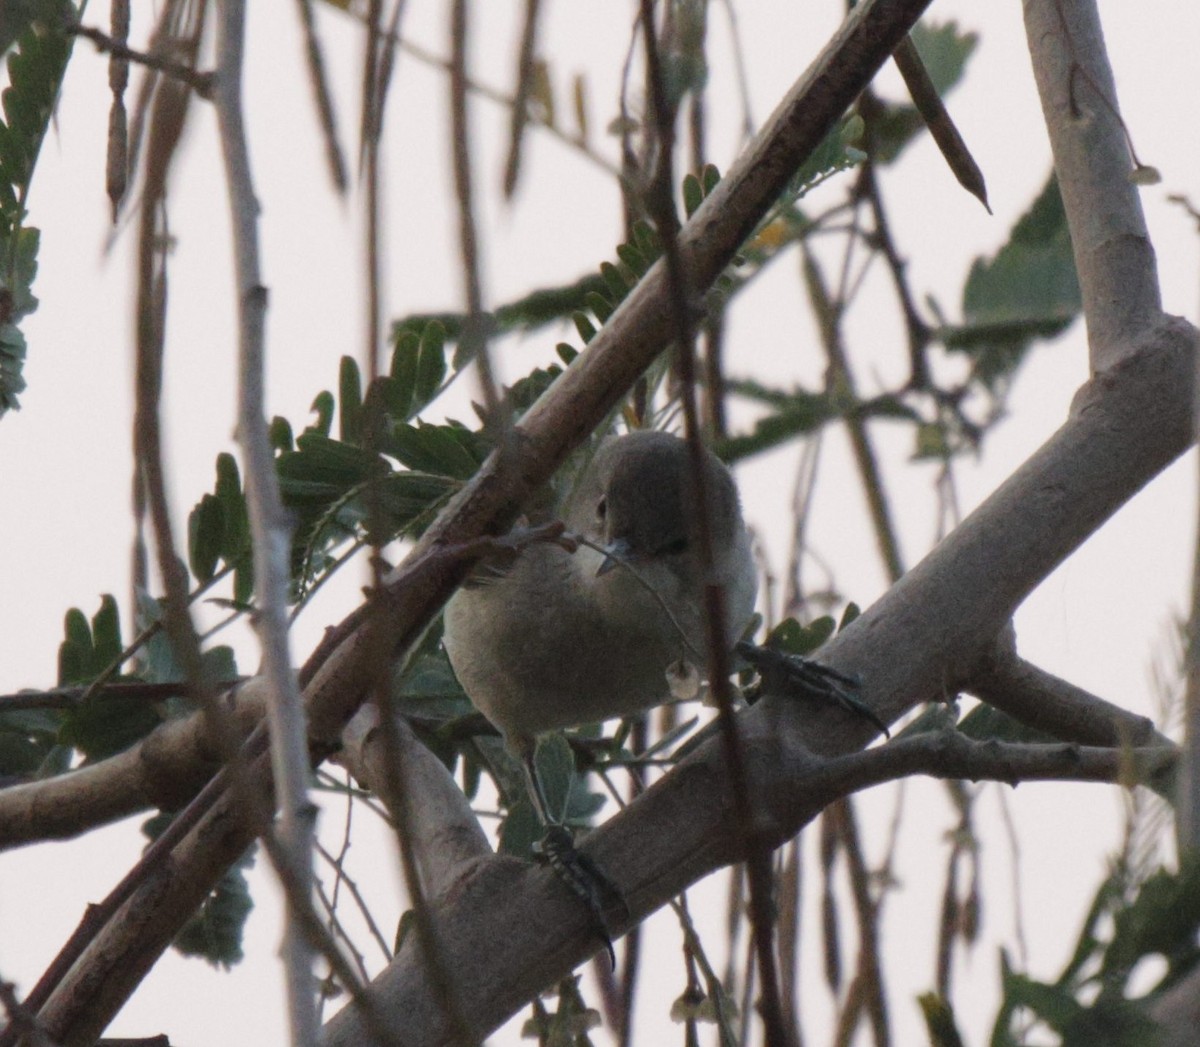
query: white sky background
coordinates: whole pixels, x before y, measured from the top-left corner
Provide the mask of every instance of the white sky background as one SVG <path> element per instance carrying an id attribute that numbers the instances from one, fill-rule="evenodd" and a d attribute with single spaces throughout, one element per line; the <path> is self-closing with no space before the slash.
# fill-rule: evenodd
<path id="1" fill-rule="evenodd" d="M 132 237 L 125 233 L 108 255 L 102 155 L 108 104 L 107 63 L 83 42 L 70 67 L 57 122 L 35 177 L 30 223 L 42 228 L 38 312 L 26 324 L 30 348 L 23 411 L 0 420 L 0 537 L 5 554 L 0 692 L 53 685 L 63 612 L 75 605 L 92 615 L 103 592 L 116 594 L 129 632 Z M 361 358 L 364 324 L 358 201 L 339 202 L 330 192 L 291 5 L 252 4 L 247 101 L 269 299 L 269 408 L 302 429 L 314 393 L 334 386 L 340 354 Z M 958 188 L 926 136 L 884 175 L 883 191 L 913 285 L 955 316 L 969 259 L 996 249 L 1042 185 L 1050 161 L 1017 5 L 940 0 L 929 13 L 979 31 L 983 40 L 949 106 L 987 178 L 995 218 Z M 1034 662 L 1131 709 L 1154 713 L 1148 666 L 1165 651 L 1169 619 L 1186 606 L 1196 508 L 1191 455 L 1142 494 L 1033 595 L 1017 616 L 1019 648 Z M 171 189 L 173 234 L 166 413 L 176 527 L 212 480 L 215 454 L 231 448 L 234 407 L 233 297 L 226 199 L 211 111 L 199 102 Z M 511 208 L 499 200 L 508 113 L 478 98 L 471 101 L 487 300 L 494 305 L 531 289 L 572 280 L 609 257 L 621 234 L 617 193 L 605 174 L 543 133 L 529 132 L 521 193 Z M 1142 160 L 1161 169 L 1163 185 L 1142 190 L 1168 311 L 1196 316 L 1196 230 L 1166 194 L 1181 191 L 1200 203 L 1200 99 L 1192 73 L 1200 13 L 1191 3 L 1102 4 L 1122 110 Z M 449 160 L 444 74 L 402 56 L 389 104 L 386 317 L 462 305 Z M 1007 796 L 1020 831 L 1022 892 L 1033 974 L 1052 978 L 1060 968 L 1120 831 L 1121 796 L 1110 787 L 1029 785 Z M 164 1030 L 181 1044 L 285 1043 L 274 885 L 257 867 L 245 965 L 228 976 L 168 954 L 108 1033 L 143 1037 Z M 137 821 L 81 839 L 0 855 L 0 975 L 27 991 L 91 902 L 98 901 L 137 858 Z M 920 1026 L 913 997 L 933 984 L 936 924 L 950 816 L 938 784 L 910 784 L 898 893 L 889 898 L 883 943 L 898 1043 L 916 1042 Z M 1088 366 L 1081 324 L 1035 355 L 1017 379 L 1009 418 L 989 439 L 985 461 L 958 468 L 963 509 L 978 503 L 1060 424 Z M 616 77 L 629 34 L 631 4 L 549 3 L 541 39 L 568 128 L 570 75 L 587 73 L 593 145 L 614 156 L 603 129 L 615 112 Z M 729 372 L 812 383 L 823 367 L 791 263 L 780 262 L 734 307 Z M 830 33 L 840 5 L 756 1 L 738 6 L 755 118 L 760 124 Z M 867 606 L 884 584 L 855 480 L 836 480 L 846 461 L 841 434 L 830 430 L 811 535 L 846 595 Z M 957 968 L 956 1000 L 965 1032 L 980 1043 L 995 1013 L 997 944 L 1013 945 L 1010 857 L 993 794 L 984 798 L 984 944 Z M 931 467 L 905 468 L 911 435 L 875 428 L 910 567 L 934 536 Z M 795 449 L 755 460 L 739 473 L 748 517 L 764 534 L 779 571 L 785 563 Z M 894 378 L 904 341 L 887 294 L 852 319 L 851 344 L 864 394 Z M 370 815 L 358 812 L 350 868 L 390 934 L 400 907 L 393 849 Z M 510 90 L 521 3 L 475 4 L 471 75 Z M 323 9 L 320 20 L 349 158 L 354 156 L 361 34 L 350 20 Z M 737 147 L 737 112 L 722 4 L 712 11 L 711 156 L 725 170 Z M 641 1042 L 677 1042 L 666 1005 L 683 987 L 673 920 L 660 914 L 651 925 L 667 980 L 640 1000 Z M 354 601 L 362 577 L 349 572 L 301 616 L 292 648 L 298 662 Z M 443 54 L 449 22 L 443 4 L 411 0 L 404 32 Z M 502 376 L 518 377 L 574 332 L 546 332 L 497 354 Z M 805 1027 L 819 1044 L 828 1006 L 813 950 L 804 989 Z M 879 791 L 862 800 L 868 847 L 877 858 L 893 795 Z M 694 895 L 700 924 L 724 918 L 722 890 Z M 340 838 L 340 811 L 332 806 L 322 821 L 327 842 Z M 462 383 L 446 410 L 466 418 Z M 253 671 L 253 647 L 241 642 L 240 668 Z M 894 96 L 899 78 L 888 70 L 880 87 Z"/>

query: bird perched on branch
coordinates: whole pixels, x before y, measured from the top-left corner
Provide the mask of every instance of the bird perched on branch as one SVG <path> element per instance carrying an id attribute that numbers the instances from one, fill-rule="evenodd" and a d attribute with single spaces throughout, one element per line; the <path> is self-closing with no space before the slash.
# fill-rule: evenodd
<path id="1" fill-rule="evenodd" d="M 545 827 L 561 827 L 559 814 L 550 811 L 533 762 L 537 736 L 552 730 L 632 714 L 658 705 L 690 688 L 694 694 L 707 666 L 704 609 L 706 584 L 725 587 L 728 630 L 723 640 L 731 649 L 752 616 L 757 576 L 732 474 L 713 453 L 704 452 L 703 482 L 711 531 L 712 571 L 706 578 L 701 562 L 699 535 L 701 508 L 687 443 L 665 432 L 640 431 L 605 441 L 584 471 L 561 513 L 569 531 L 582 540 L 575 553 L 552 543 L 530 544 L 509 564 L 478 572 L 446 606 L 444 642 L 452 666 L 471 701 L 502 734 L 509 749 L 525 767 L 532 800 Z"/>

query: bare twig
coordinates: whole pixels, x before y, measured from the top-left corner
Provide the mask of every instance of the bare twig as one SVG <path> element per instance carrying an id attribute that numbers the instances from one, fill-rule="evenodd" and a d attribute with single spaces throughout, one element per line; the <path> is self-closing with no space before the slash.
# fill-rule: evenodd
<path id="1" fill-rule="evenodd" d="M 692 316 L 693 281 L 680 255 L 677 233 L 679 228 L 673 200 L 673 160 L 676 114 L 668 101 L 655 28 L 653 0 L 641 0 L 640 15 L 657 146 L 654 176 L 644 201 L 663 243 L 672 332 L 677 355 L 679 383 L 697 512 L 697 545 L 702 576 L 712 578 L 714 561 L 713 526 L 707 488 L 700 420 L 696 400 L 695 326 Z M 707 584 L 703 595 L 709 690 L 716 702 L 738 819 L 745 831 L 751 915 L 762 994 L 760 1009 L 768 1047 L 786 1047 L 791 1041 L 788 1022 L 783 1012 L 775 955 L 772 851 L 758 833 L 736 721 L 729 678 L 732 669 L 727 642 L 727 611 L 723 586 Z"/>
<path id="2" fill-rule="evenodd" d="M 557 126 L 539 118 L 536 113 L 526 114 L 529 122 L 571 149 L 577 152 L 602 171 L 618 179 L 622 177 L 621 172 L 615 165 L 589 147 L 582 138 L 569 134 Z M 450 72 L 452 67 L 452 60 L 443 58 L 430 50 L 401 36 L 398 31 L 394 30 L 384 35 L 390 45 L 406 53 L 423 64 Z M 495 104 L 510 109 L 517 103 L 516 99 L 477 80 L 467 78 L 464 83 L 467 91 Z M 367 21 L 368 17 L 352 10 L 347 13 L 363 21 Z"/>
<path id="3" fill-rule="evenodd" d="M 338 886 L 344 884 L 349 891 L 372 937 L 380 949 L 385 960 L 390 960 L 393 954 L 391 945 L 383 935 L 355 881 L 346 874 L 344 867 L 344 855 L 334 856 L 317 841 L 317 852 L 335 871 Z M 331 905 L 337 907 L 336 893 L 331 899 Z"/>
<path id="4" fill-rule="evenodd" d="M 525 0 L 525 14 L 517 65 L 516 88 L 513 98 L 510 122 L 509 148 L 505 169 L 503 191 L 506 198 L 511 199 L 516 189 L 519 174 L 525 128 L 529 118 L 529 107 L 534 76 L 538 20 L 541 6 L 541 0 Z"/>
<path id="5" fill-rule="evenodd" d="M 895 581 L 904 573 L 904 566 L 898 538 L 877 458 L 865 421 L 856 411 L 846 412 L 845 420 L 864 496 L 868 505 L 879 551 L 890 580 Z M 804 273 L 811 302 L 818 319 L 822 345 L 829 361 L 827 383 L 836 396 L 845 396 L 853 404 L 858 399 L 853 376 L 842 339 L 841 318 L 843 302 L 831 299 L 814 254 L 803 244 Z"/>
<path id="6" fill-rule="evenodd" d="M 333 185 L 339 195 L 345 195 L 348 183 L 345 161 L 338 136 L 336 115 L 326 75 L 324 60 L 316 30 L 312 0 L 296 0 L 299 17 L 304 36 L 306 61 L 320 125 L 326 148 L 326 156 Z"/>
<path id="7" fill-rule="evenodd" d="M 254 191 L 241 106 L 245 11 L 241 0 L 218 0 L 217 83 L 214 95 L 231 210 L 238 305 L 239 384 L 237 429 L 245 466 L 247 510 L 254 550 L 254 569 L 258 608 L 256 619 L 262 653 L 262 673 L 267 683 L 268 717 L 276 797 L 281 813 L 277 847 L 291 877 L 289 918 L 283 938 L 292 1043 L 302 1047 L 316 1043 L 318 1029 L 312 943 L 300 928 L 301 911 L 312 906 L 312 850 L 316 809 L 308 795 L 309 761 L 305 715 L 289 654 L 287 601 L 289 577 L 290 529 L 282 503 L 264 410 L 265 328 L 267 292 L 260 279 L 257 223 L 259 207 Z"/>
<path id="8" fill-rule="evenodd" d="M 847 860 L 847 869 L 859 930 L 858 966 L 854 976 L 855 991 L 847 1001 L 848 1013 L 852 1002 L 860 1011 L 865 1010 L 870 1021 L 873 1037 L 877 1047 L 886 1047 L 891 1041 L 879 948 L 879 925 L 877 905 L 870 892 L 870 875 L 858 833 L 854 806 L 847 795 L 830 806 L 824 816 L 832 820 Z M 853 1028 L 857 1015 L 847 1014 L 847 1028 Z"/>
<path id="9" fill-rule="evenodd" d="M 209 98 L 213 90 L 214 78 L 212 73 L 201 72 L 182 62 L 151 52 L 142 52 L 128 47 L 124 42 L 109 35 L 98 29 L 81 25 L 74 25 L 67 29 L 71 34 L 84 37 L 92 41 L 99 52 L 108 53 L 118 59 L 139 64 L 152 69 L 191 87 L 200 97 Z"/>
<path id="10" fill-rule="evenodd" d="M 468 0 L 453 0 L 451 30 L 450 92 L 452 123 L 451 135 L 455 191 L 459 223 L 459 245 L 466 296 L 467 313 L 460 344 L 476 362 L 486 414 L 486 427 L 503 443 L 502 433 L 508 426 L 501 414 L 501 405 L 488 345 L 487 319 L 484 313 L 476 220 L 474 211 L 467 102 L 466 60 L 469 24 L 468 17 Z"/>
<path id="11" fill-rule="evenodd" d="M 83 704 L 91 690 L 91 685 L 58 687 L 42 691 L 26 691 L 0 695 L 0 713 L 26 709 L 48 708 L 73 709 Z M 181 696 L 186 693 L 186 684 L 182 681 L 156 682 L 128 681 L 110 684 L 98 690 L 96 697 L 102 699 L 120 698 L 151 702 L 163 701 L 169 698 Z M 231 685 L 237 681 L 229 681 L 224 686 Z"/>

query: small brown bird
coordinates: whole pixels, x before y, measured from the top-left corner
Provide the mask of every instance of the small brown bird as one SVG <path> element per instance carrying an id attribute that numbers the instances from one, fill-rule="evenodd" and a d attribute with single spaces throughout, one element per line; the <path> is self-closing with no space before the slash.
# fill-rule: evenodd
<path id="1" fill-rule="evenodd" d="M 632 714 L 661 704 L 672 696 L 673 682 L 687 676 L 702 679 L 705 668 L 704 588 L 708 581 L 725 586 L 729 628 L 725 641 L 732 648 L 752 616 L 756 590 L 756 574 L 734 479 L 718 457 L 706 452 L 704 468 L 712 531 L 713 569 L 711 580 L 703 577 L 697 538 L 699 510 L 686 442 L 665 432 L 640 431 L 603 442 L 561 513 L 569 530 L 600 547 L 580 546 L 574 554 L 555 544 L 541 543 L 525 547 L 510 566 L 492 576 L 483 571 L 459 590 L 446 606 L 444 642 L 453 668 L 471 701 L 503 735 L 508 747 L 524 764 L 539 815 L 547 826 L 557 823 L 548 810 L 532 760 L 538 735 L 552 730 Z"/>

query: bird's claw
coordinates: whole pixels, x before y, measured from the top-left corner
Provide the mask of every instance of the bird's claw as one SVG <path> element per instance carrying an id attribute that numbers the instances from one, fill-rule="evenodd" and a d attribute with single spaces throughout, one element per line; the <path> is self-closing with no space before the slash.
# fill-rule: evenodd
<path id="1" fill-rule="evenodd" d="M 587 905 L 596 929 L 604 944 L 612 969 L 617 969 L 611 931 L 606 914 L 613 906 L 627 912 L 626 904 L 619 889 L 590 857 L 577 849 L 571 834 L 565 826 L 556 824 L 548 826 L 544 837 L 535 847 L 536 852 L 550 865 L 560 879 Z"/>
<path id="2" fill-rule="evenodd" d="M 782 685 L 786 693 L 832 702 L 871 723 L 890 739 L 890 732 L 887 726 L 857 694 L 861 687 L 861 680 L 811 659 L 744 642 L 737 644 L 737 651 L 763 678 Z"/>

